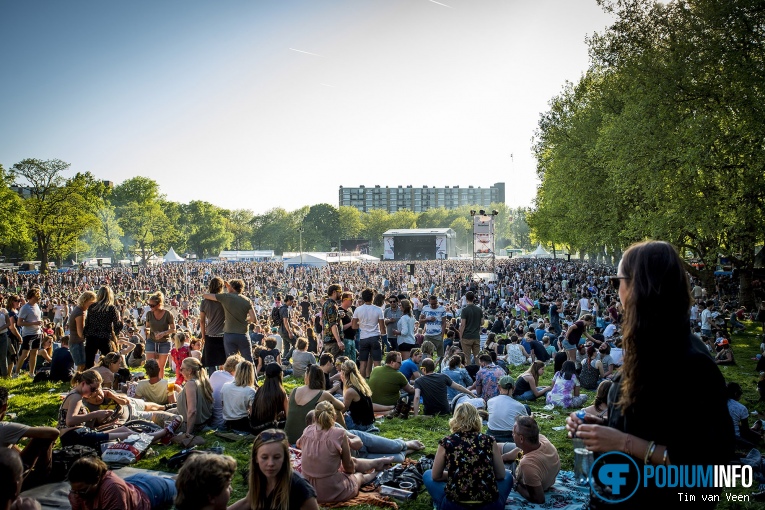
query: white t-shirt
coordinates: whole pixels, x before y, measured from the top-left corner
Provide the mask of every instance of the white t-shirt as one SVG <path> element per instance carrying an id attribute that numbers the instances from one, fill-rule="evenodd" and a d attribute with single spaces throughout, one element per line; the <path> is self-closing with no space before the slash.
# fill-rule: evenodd
<path id="1" fill-rule="evenodd" d="M 54 319 L 62 319 L 64 316 L 65 307 L 62 305 L 55 305 L 54 308 Z"/>
<path id="2" fill-rule="evenodd" d="M 424 317 L 428 318 L 433 316 L 437 320 L 431 321 L 425 321 L 425 335 L 433 335 L 438 336 L 442 335 L 442 323 L 443 319 L 446 314 L 446 311 L 444 307 L 439 305 L 438 307 L 434 309 L 429 305 L 423 307 L 420 318 Z"/>
<path id="3" fill-rule="evenodd" d="M 487 402 L 487 407 L 489 414 L 488 427 L 493 431 L 512 431 L 515 421 L 518 416 L 527 416 L 528 414 L 523 404 L 517 401 L 508 395 L 500 395 L 490 398 Z"/>
<path id="4" fill-rule="evenodd" d="M 615 324 L 612 323 L 607 325 L 603 333 L 605 338 L 610 338 L 615 334 L 616 330 L 617 329 Z"/>
<path id="5" fill-rule="evenodd" d="M 234 380 L 234 376 L 228 372 L 221 370 L 216 370 L 210 377 L 211 386 L 213 390 L 213 397 L 212 426 L 216 428 L 222 426 L 224 423 L 222 402 L 220 393 L 223 385 Z"/>
<path id="6" fill-rule="evenodd" d="M 223 385 L 220 391 L 222 406 L 222 415 L 224 420 L 237 420 L 248 416 L 248 409 L 254 399 L 256 391 L 253 387 L 245 386 L 236 386 L 234 382 L 230 382 Z"/>
<path id="7" fill-rule="evenodd" d="M 712 317 L 712 312 L 707 308 L 702 311 L 701 316 L 701 330 L 711 330 L 711 325 L 710 321 Z"/>
<path id="8" fill-rule="evenodd" d="M 19 319 L 25 322 L 36 322 L 41 321 L 41 314 L 40 307 L 36 304 L 32 305 L 27 303 L 19 310 L 18 319 Z M 41 331 L 41 325 L 40 324 L 33 326 L 22 326 L 22 336 L 39 335 Z"/>
<path id="9" fill-rule="evenodd" d="M 383 312 L 381 308 L 370 304 L 365 304 L 358 307 L 354 312 L 354 318 L 358 319 L 360 335 L 360 339 L 368 338 L 380 335 L 379 320 L 383 320 Z"/>

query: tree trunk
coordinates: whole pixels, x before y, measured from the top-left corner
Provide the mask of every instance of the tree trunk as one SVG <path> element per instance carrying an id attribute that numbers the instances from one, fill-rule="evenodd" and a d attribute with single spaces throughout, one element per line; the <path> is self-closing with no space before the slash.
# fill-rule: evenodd
<path id="1" fill-rule="evenodd" d="M 748 310 L 752 310 L 756 308 L 755 301 L 754 290 L 752 284 L 752 273 L 751 269 L 745 270 L 741 269 L 739 276 L 739 283 L 740 287 L 739 292 L 739 306 L 745 306 Z"/>
<path id="2" fill-rule="evenodd" d="M 45 243 L 40 234 L 39 233 L 37 237 L 38 243 L 38 250 L 40 257 L 41 262 L 40 269 L 40 274 L 46 274 L 48 270 L 48 252 Z"/>

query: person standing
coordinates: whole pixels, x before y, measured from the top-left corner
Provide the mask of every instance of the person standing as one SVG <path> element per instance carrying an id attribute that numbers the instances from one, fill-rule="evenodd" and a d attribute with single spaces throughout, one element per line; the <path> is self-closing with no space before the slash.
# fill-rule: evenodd
<path id="1" fill-rule="evenodd" d="M 384 322 L 386 326 L 386 332 L 388 343 L 390 346 L 390 350 L 397 350 L 398 346 L 398 337 L 396 333 L 398 320 L 402 317 L 403 313 L 399 305 L 398 296 L 391 294 L 388 298 L 389 307 L 384 310 Z"/>
<path id="2" fill-rule="evenodd" d="M 328 287 L 327 294 L 327 298 L 324 303 L 322 309 L 322 326 L 323 334 L 324 352 L 329 352 L 335 357 L 339 356 L 346 349 L 342 340 L 341 328 L 342 327 L 339 315 L 339 309 L 338 302 L 341 295 L 342 289 L 339 284 L 332 284 Z"/>
<path id="3" fill-rule="evenodd" d="M 17 322 L 22 328 L 22 341 L 18 361 L 14 370 L 14 376 L 18 376 L 21 368 L 28 357 L 29 360 L 29 373 L 30 377 L 34 377 L 37 357 L 37 352 L 41 345 L 42 337 L 41 333 L 42 321 L 42 313 L 38 304 L 41 296 L 41 292 L 39 288 L 33 287 L 26 293 L 27 303 L 22 306 L 18 315 Z"/>
<path id="4" fill-rule="evenodd" d="M 283 362 L 288 363 L 292 355 L 298 335 L 295 330 L 296 326 L 293 314 L 293 308 L 295 304 L 295 299 L 293 295 L 286 295 L 282 304 L 279 308 L 280 322 L 278 330 L 283 342 L 282 343 L 283 350 L 281 353 Z"/>
<path id="5" fill-rule="evenodd" d="M 244 289 L 244 281 L 240 279 L 234 279 L 230 281 L 224 281 L 227 292 L 216 294 L 209 293 L 203 294 L 203 299 L 220 302 L 224 310 L 224 334 L 223 338 L 225 354 L 227 357 L 238 352 L 246 360 L 253 362 L 252 349 L 248 335 L 248 322 L 257 322 L 257 317 L 250 299 L 241 295 Z"/>
<path id="6" fill-rule="evenodd" d="M 225 313 L 221 303 L 203 298 L 200 307 L 199 321 L 200 325 L 200 335 L 205 341 L 204 346 L 202 363 L 207 369 L 210 374 L 214 373 L 217 368 L 226 362 L 226 355 L 223 341 Z M 210 280 L 208 288 L 209 293 L 218 295 L 223 291 L 223 280 L 219 277 L 215 277 Z"/>
<path id="7" fill-rule="evenodd" d="M 360 330 L 360 337 L 358 357 L 360 373 L 365 377 L 369 378 L 373 367 L 379 366 L 382 360 L 382 349 L 381 338 L 385 331 L 384 316 L 381 308 L 372 304 L 375 292 L 370 288 L 366 288 L 360 293 L 364 303 L 355 310 L 351 328 Z"/>
<path id="8" fill-rule="evenodd" d="M 150 296 L 147 301 L 149 308 L 146 318 L 146 324 L 149 329 L 146 341 L 146 349 L 147 359 L 157 359 L 161 374 L 164 374 L 165 367 L 172 347 L 170 341 L 176 330 L 175 320 L 173 314 L 168 310 L 164 310 L 164 296 L 161 292 L 157 292 Z M 175 369 L 180 372 L 180 365 Z M 89 312 L 88 319 L 90 319 L 91 312 Z"/>
<path id="9" fill-rule="evenodd" d="M 111 351 L 111 343 L 113 336 L 118 336 L 123 326 L 119 313 L 114 303 L 114 296 L 112 290 L 109 286 L 104 285 L 98 290 L 96 302 L 88 308 L 87 315 L 84 328 L 86 357 L 85 368 L 92 368 L 95 364 L 95 358 L 96 352 L 100 351 L 102 357 Z"/>
<path id="10" fill-rule="evenodd" d="M 446 325 L 446 311 L 444 307 L 438 303 L 438 298 L 432 294 L 429 297 L 429 305 L 423 308 L 420 317 L 420 324 L 425 326 L 425 336 L 424 340 L 432 342 L 436 348 L 440 358 L 444 353 L 444 342 L 443 338 L 445 333 Z"/>
<path id="11" fill-rule="evenodd" d="M 467 304 L 461 311 L 460 318 L 459 334 L 461 341 L 462 351 L 471 356 L 474 364 L 476 361 L 480 351 L 480 343 L 481 323 L 483 319 L 483 312 L 481 308 L 474 304 L 475 296 L 472 291 L 467 291 L 465 297 Z"/>

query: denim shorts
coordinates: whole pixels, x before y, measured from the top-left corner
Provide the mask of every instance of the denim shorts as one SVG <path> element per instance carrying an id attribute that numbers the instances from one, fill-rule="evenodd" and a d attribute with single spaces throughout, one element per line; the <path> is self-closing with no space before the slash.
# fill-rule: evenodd
<path id="1" fill-rule="evenodd" d="M 175 480 L 170 478 L 146 474 L 147 473 L 139 473 L 125 478 L 124 481 L 136 487 L 148 497 L 152 508 L 162 507 L 173 503 L 177 494 Z"/>
<path id="2" fill-rule="evenodd" d="M 60 441 L 62 446 L 81 445 L 88 446 L 97 450 L 100 451 L 100 445 L 110 440 L 108 433 L 102 433 L 87 427 L 79 427 L 68 432 L 61 436 Z"/>
<path id="3" fill-rule="evenodd" d="M 84 341 L 79 343 L 71 343 L 69 347 L 75 365 L 85 365 L 86 361 L 85 346 Z"/>
<path id="4" fill-rule="evenodd" d="M 146 342 L 145 353 L 153 353 L 165 355 L 170 353 L 171 347 L 171 342 L 167 341 L 163 342 L 156 342 L 147 338 Z"/>

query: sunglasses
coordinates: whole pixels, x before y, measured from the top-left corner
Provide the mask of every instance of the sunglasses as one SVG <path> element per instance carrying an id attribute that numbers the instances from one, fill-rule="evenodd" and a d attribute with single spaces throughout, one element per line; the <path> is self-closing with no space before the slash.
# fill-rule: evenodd
<path id="1" fill-rule="evenodd" d="M 76 490 L 70 489 L 69 493 L 74 494 L 80 496 L 84 496 L 88 495 L 90 489 L 80 490 Z"/>
<path id="2" fill-rule="evenodd" d="M 283 432 L 277 432 L 271 433 L 273 432 L 264 431 L 258 436 L 260 440 L 264 443 L 266 442 L 279 441 L 286 439 L 286 434 Z"/>
<path id="3" fill-rule="evenodd" d="M 147 305 L 151 308 L 154 308 L 158 306 L 158 304 L 154 304 L 150 303 Z"/>
<path id="4" fill-rule="evenodd" d="M 624 279 L 625 280 L 629 279 L 628 277 L 613 275 L 609 277 L 609 283 L 612 289 L 616 291 L 618 291 L 620 287 L 620 280 Z"/>

